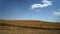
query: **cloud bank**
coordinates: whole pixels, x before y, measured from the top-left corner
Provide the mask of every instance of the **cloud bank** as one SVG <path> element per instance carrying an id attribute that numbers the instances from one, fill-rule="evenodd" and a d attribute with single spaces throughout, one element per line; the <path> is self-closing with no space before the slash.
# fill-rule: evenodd
<path id="1" fill-rule="evenodd" d="M 38 3 L 40 4 L 35 4 L 31 5 L 32 10 L 33 9 L 38 8 L 42 8 L 47 7 L 52 5 L 52 1 L 44 0 L 42 0 L 42 2 L 43 4 Z"/>

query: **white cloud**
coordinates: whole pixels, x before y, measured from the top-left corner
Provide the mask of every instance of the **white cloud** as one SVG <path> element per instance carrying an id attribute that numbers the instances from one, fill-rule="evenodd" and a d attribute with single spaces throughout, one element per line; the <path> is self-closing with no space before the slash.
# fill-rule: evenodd
<path id="1" fill-rule="evenodd" d="M 57 11 L 54 11 L 53 15 L 58 16 L 60 16 L 60 9 L 57 9 Z"/>
<path id="2" fill-rule="evenodd" d="M 40 4 L 35 4 L 31 5 L 32 10 L 33 9 L 38 8 L 43 8 L 49 6 L 53 5 L 52 4 L 52 1 L 44 0 L 42 0 L 42 2 L 43 4 L 38 3 Z"/>
<path id="3" fill-rule="evenodd" d="M 54 14 L 52 15 L 59 16 L 60 16 L 60 12 L 54 12 Z"/>
<path id="4" fill-rule="evenodd" d="M 37 12 L 41 12 L 41 10 L 37 9 L 39 10 L 34 10 Z"/>
<path id="5" fill-rule="evenodd" d="M 60 9 L 57 10 L 60 11 Z"/>

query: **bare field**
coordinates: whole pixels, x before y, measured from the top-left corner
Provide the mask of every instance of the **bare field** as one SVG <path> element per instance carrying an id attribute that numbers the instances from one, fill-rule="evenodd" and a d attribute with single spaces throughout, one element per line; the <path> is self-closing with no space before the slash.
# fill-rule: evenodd
<path id="1" fill-rule="evenodd" d="M 49 30 L 45 29 L 47 30 L 43 29 L 38 29 L 28 28 L 22 27 L 24 28 L 20 27 L 10 26 L 4 26 L 0 27 L 1 28 L 5 29 L 4 30 L 0 30 L 0 34 L 60 34 L 60 30 Z"/>
<path id="2" fill-rule="evenodd" d="M 33 20 L 2 20 L 4 21 L 0 21 L 0 34 L 60 34 L 60 23 L 48 22 L 39 21 Z"/>
<path id="3" fill-rule="evenodd" d="M 1 23 L 6 24 L 14 25 L 23 26 L 32 27 L 45 28 L 60 28 L 60 23 L 48 22 L 39 21 L 33 20 L 3 20 L 5 21 L 1 21 Z"/>

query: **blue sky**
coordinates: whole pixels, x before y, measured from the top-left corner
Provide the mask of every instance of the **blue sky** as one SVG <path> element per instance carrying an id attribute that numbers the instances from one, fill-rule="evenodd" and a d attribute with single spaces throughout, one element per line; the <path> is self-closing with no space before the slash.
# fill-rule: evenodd
<path id="1" fill-rule="evenodd" d="M 56 21 L 60 22 L 60 18 L 59 20 L 60 16 L 60 0 L 0 0 L 0 19 L 11 20 L 38 20 L 45 21 L 54 22 L 58 22 Z"/>

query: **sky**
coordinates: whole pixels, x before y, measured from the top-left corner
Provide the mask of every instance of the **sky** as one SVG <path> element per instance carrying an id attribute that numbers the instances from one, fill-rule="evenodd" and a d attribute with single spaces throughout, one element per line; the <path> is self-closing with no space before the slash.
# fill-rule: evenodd
<path id="1" fill-rule="evenodd" d="M 60 16 L 60 0 L 0 0 L 0 19 L 9 20 L 38 20 L 42 21 L 55 22 L 60 22 L 60 18 L 59 20 Z"/>

